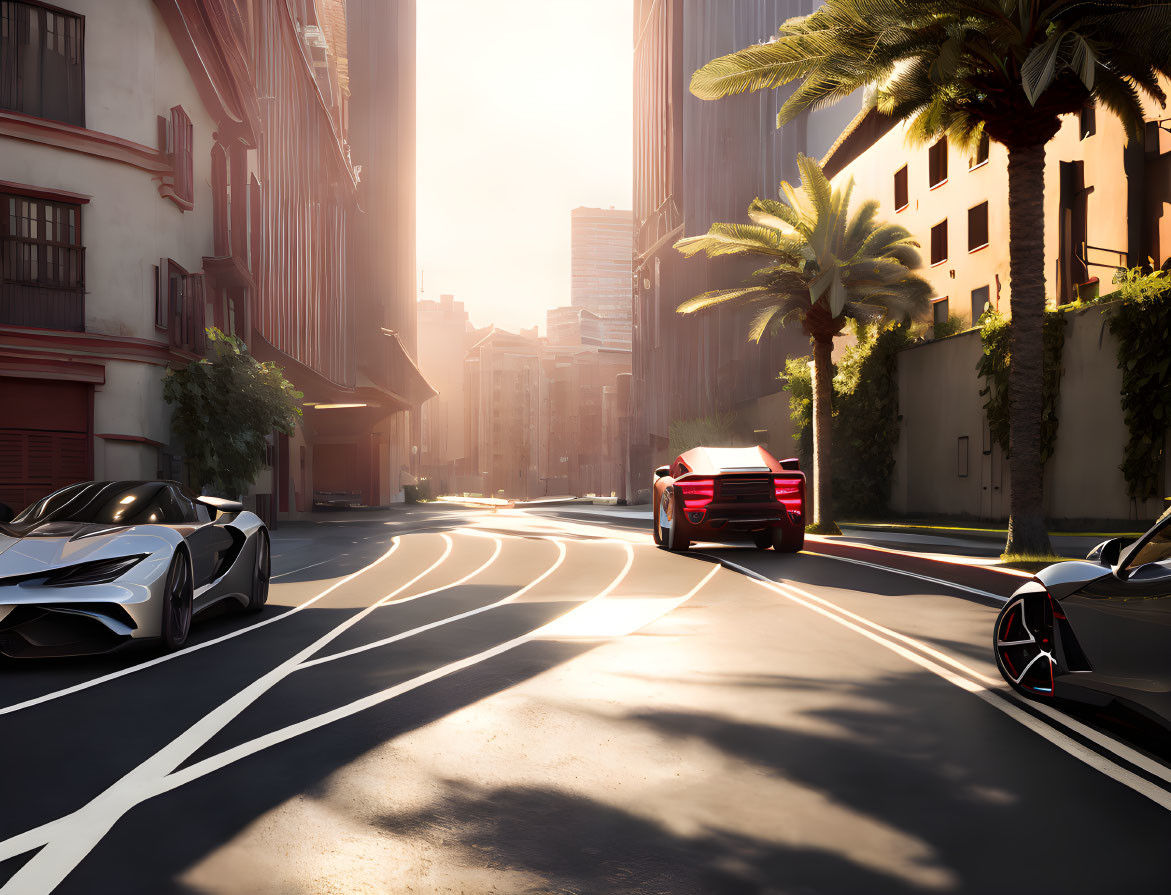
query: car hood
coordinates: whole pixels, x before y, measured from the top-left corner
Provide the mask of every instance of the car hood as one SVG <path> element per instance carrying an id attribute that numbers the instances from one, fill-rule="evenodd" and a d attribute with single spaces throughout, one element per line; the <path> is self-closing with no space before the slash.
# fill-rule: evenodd
<path id="1" fill-rule="evenodd" d="M 17 528 L 11 525 L 0 526 L 0 578 L 33 574 L 93 560 L 153 552 L 167 547 L 168 543 L 179 540 L 179 535 L 159 526 L 141 526 L 125 527 L 82 523 L 54 522 L 28 528 Z"/>
<path id="2" fill-rule="evenodd" d="M 1078 590 L 1086 584 L 1111 574 L 1110 569 L 1097 563 L 1077 560 L 1058 563 L 1047 567 L 1036 574 L 1037 578 L 1054 598 L 1061 599 Z"/>

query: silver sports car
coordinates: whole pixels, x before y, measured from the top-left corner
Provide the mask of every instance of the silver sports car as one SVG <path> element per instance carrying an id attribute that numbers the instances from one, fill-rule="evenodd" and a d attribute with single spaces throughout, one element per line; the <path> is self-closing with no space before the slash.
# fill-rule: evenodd
<path id="1" fill-rule="evenodd" d="M 232 599 L 248 610 L 259 611 L 267 600 L 270 576 L 270 545 L 266 525 L 238 502 L 198 495 L 176 482 L 113 481 L 71 484 L 31 505 L 9 522 L 0 523 L 0 654 L 15 657 L 59 656 L 106 652 L 132 640 L 157 639 L 167 651 L 177 649 L 186 641 L 194 615 L 221 601 Z"/>

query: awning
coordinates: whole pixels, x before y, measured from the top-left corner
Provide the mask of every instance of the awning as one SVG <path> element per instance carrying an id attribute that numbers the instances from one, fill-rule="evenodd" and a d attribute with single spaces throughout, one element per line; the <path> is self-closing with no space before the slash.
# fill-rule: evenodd
<path id="1" fill-rule="evenodd" d="M 438 395 L 438 391 L 429 384 L 407 351 L 396 332 L 381 328 L 369 336 L 362 346 L 361 359 L 358 365 L 359 375 L 367 377 L 371 386 L 401 402 L 407 407 L 416 406 Z"/>

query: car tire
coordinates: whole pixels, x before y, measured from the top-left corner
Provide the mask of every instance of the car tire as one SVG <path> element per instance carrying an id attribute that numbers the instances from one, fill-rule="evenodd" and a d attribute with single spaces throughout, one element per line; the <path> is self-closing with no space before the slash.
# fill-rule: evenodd
<path id="1" fill-rule="evenodd" d="M 162 617 L 160 631 L 160 636 L 163 651 L 170 652 L 180 649 L 185 643 L 189 635 L 193 614 L 193 583 L 190 563 L 185 552 L 177 549 L 167 574 L 161 612 Z"/>
<path id="2" fill-rule="evenodd" d="M 788 526 L 781 526 L 773 527 L 770 535 L 772 545 L 775 551 L 782 553 L 796 553 L 803 549 L 805 536 L 804 527 Z"/>
<path id="3" fill-rule="evenodd" d="M 770 549 L 773 545 L 773 535 L 769 528 L 751 532 L 752 540 L 758 550 Z"/>
<path id="4" fill-rule="evenodd" d="M 660 502 L 659 518 L 660 522 L 660 535 L 663 545 L 672 552 L 684 551 L 690 548 L 691 540 L 680 532 L 682 526 L 678 524 L 663 526 L 661 521 L 665 518 L 671 521 L 677 520 L 681 514 L 674 488 L 666 488 Z"/>
<path id="5" fill-rule="evenodd" d="M 266 532 L 261 530 L 257 535 L 252 588 L 245 610 L 252 613 L 260 612 L 267 602 L 271 575 L 271 566 L 270 543 Z"/>

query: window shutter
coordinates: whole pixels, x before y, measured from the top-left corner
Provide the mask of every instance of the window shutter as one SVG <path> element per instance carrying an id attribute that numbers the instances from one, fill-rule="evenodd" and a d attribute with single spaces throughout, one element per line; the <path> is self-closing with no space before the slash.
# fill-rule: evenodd
<path id="1" fill-rule="evenodd" d="M 174 174 L 174 190 L 177 197 L 188 204 L 193 204 L 193 126 L 189 118 L 181 106 L 171 108 L 171 128 Z"/>

